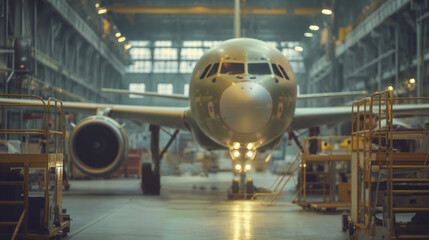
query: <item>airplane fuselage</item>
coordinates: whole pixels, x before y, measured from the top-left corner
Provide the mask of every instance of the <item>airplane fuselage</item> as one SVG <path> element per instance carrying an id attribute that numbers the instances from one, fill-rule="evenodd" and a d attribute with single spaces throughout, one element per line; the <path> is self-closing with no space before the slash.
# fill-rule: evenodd
<path id="1" fill-rule="evenodd" d="M 293 118 L 297 97 L 297 86 L 295 76 L 290 64 L 281 52 L 261 41 L 253 39 L 232 39 L 219 44 L 204 54 L 198 62 L 191 76 L 189 96 L 190 108 L 195 121 L 201 131 L 214 142 L 229 149 L 232 155 L 234 149 L 240 150 L 240 154 L 246 154 L 245 149 L 255 151 L 277 139 L 285 133 Z"/>

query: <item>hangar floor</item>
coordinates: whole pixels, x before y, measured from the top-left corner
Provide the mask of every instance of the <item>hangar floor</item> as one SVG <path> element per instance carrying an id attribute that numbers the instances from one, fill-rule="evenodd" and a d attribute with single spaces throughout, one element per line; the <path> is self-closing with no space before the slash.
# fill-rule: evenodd
<path id="1" fill-rule="evenodd" d="M 89 181 L 85 180 L 71 181 L 71 190 L 63 195 L 63 206 L 71 216 L 71 231 L 65 239 L 187 239 L 330 239 L 348 239 L 348 234 L 341 232 L 341 212 L 319 213 L 309 210 L 305 210 L 289 202 L 293 195 L 292 186 L 283 194 L 279 203 L 273 206 L 262 206 L 261 202 L 239 201 L 227 201 L 226 191 L 231 182 L 232 173 L 211 174 L 207 177 L 191 176 L 174 177 L 170 176 L 162 177 L 162 191 L 161 196 L 142 196 L 140 190 L 138 179 L 105 180 Z M 252 177 L 256 186 L 268 186 L 275 180 L 275 175 L 267 173 L 252 173 Z"/>

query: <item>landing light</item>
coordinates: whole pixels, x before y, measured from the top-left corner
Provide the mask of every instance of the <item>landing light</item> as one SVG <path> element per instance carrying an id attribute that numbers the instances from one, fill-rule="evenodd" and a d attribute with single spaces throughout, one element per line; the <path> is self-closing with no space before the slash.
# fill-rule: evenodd
<path id="1" fill-rule="evenodd" d="M 242 167 L 240 164 L 236 164 L 238 165 L 235 165 L 235 169 L 239 171 L 240 169 L 241 171 Z M 246 164 L 246 166 L 247 166 L 247 165 Z"/>
<path id="2" fill-rule="evenodd" d="M 324 9 L 320 12 L 322 12 L 322 14 L 327 15 L 331 15 L 333 13 L 332 10 L 328 9 Z"/>
<path id="3" fill-rule="evenodd" d="M 237 158 L 240 156 L 240 152 L 237 150 L 236 149 L 233 153 L 233 155 L 236 159 Z M 240 165 L 240 167 L 241 167 L 241 166 Z"/>
<path id="4" fill-rule="evenodd" d="M 245 167 L 245 168 L 247 171 L 251 169 L 251 165 L 250 164 L 246 164 Z"/>

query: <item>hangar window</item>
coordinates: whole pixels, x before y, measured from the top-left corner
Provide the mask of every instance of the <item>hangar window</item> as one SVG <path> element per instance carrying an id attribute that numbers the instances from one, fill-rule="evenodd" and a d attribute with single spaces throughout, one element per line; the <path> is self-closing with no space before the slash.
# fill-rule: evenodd
<path id="1" fill-rule="evenodd" d="M 193 70 L 196 64 L 196 61 L 182 61 L 180 62 L 179 71 L 181 73 L 191 73 Z"/>
<path id="2" fill-rule="evenodd" d="M 248 69 L 248 73 L 250 74 L 261 75 L 268 75 L 272 74 L 270 67 L 268 63 L 248 63 L 247 65 Z"/>
<path id="3" fill-rule="evenodd" d="M 206 74 L 210 68 L 211 66 L 211 64 L 209 64 L 204 70 L 199 79 L 201 79 L 199 80 L 203 79 Z"/>
<path id="4" fill-rule="evenodd" d="M 129 86 L 129 91 L 134 92 L 145 92 L 145 84 L 143 83 L 130 83 Z M 141 95 L 131 94 L 130 93 L 129 98 L 143 98 L 143 96 Z"/>
<path id="5" fill-rule="evenodd" d="M 210 48 L 221 42 L 222 41 L 204 41 L 203 44 L 204 47 Z"/>
<path id="6" fill-rule="evenodd" d="M 272 67 L 275 74 L 276 75 L 282 78 L 284 77 L 282 75 L 276 64 L 272 64 Z"/>
<path id="7" fill-rule="evenodd" d="M 178 71 L 178 62 L 176 61 L 156 61 L 154 62 L 153 71 L 155 73 L 177 73 Z"/>
<path id="8" fill-rule="evenodd" d="M 146 47 L 150 45 L 150 42 L 148 41 L 130 41 L 128 43 L 130 44 L 134 47 Z"/>
<path id="9" fill-rule="evenodd" d="M 208 74 L 207 77 L 209 77 L 217 73 L 219 65 L 219 63 L 215 63 Z"/>
<path id="10" fill-rule="evenodd" d="M 157 92 L 161 94 L 173 94 L 173 84 L 171 83 L 159 83 L 157 86 Z"/>
<path id="11" fill-rule="evenodd" d="M 149 48 L 131 48 L 130 51 L 130 55 L 132 59 L 150 59 L 151 57 L 151 52 Z"/>
<path id="12" fill-rule="evenodd" d="M 278 65 L 283 74 L 287 80 L 290 80 L 288 75 L 284 69 L 281 65 Z"/>
<path id="13" fill-rule="evenodd" d="M 188 84 L 184 84 L 184 94 L 185 96 L 189 96 L 189 84 L 187 83 Z"/>
<path id="14" fill-rule="evenodd" d="M 220 73 L 223 74 L 240 74 L 244 73 L 244 63 L 239 63 L 227 62 L 223 62 L 222 65 Z"/>
<path id="15" fill-rule="evenodd" d="M 180 55 L 181 59 L 186 60 L 198 60 L 204 53 L 203 49 L 201 48 L 183 48 L 181 49 L 181 53 Z"/>
<path id="16" fill-rule="evenodd" d="M 154 51 L 154 59 L 159 60 L 176 60 L 177 58 L 177 48 L 155 48 Z"/>
<path id="17" fill-rule="evenodd" d="M 150 73 L 152 69 L 152 62 L 150 61 L 134 61 L 133 64 L 127 67 L 127 72 L 140 73 Z"/>
<path id="18" fill-rule="evenodd" d="M 156 47 L 171 47 L 172 45 L 172 41 L 155 41 L 154 44 Z"/>
<path id="19" fill-rule="evenodd" d="M 202 41 L 183 41 L 183 46 L 186 47 L 201 47 L 202 45 Z"/>

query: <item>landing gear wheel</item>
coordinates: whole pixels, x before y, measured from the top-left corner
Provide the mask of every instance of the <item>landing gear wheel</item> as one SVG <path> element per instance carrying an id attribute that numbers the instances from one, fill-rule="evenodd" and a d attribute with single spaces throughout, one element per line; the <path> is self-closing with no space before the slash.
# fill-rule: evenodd
<path id="1" fill-rule="evenodd" d="M 141 187 L 144 195 L 160 195 L 160 177 L 159 173 L 153 172 L 152 169 L 152 165 L 149 163 L 143 163 L 142 166 L 142 180 Z"/>
<path id="2" fill-rule="evenodd" d="M 254 192 L 254 190 L 253 179 L 249 179 L 251 178 L 247 179 L 246 188 L 246 193 L 249 194 L 253 194 Z"/>
<path id="3" fill-rule="evenodd" d="M 236 178 L 234 178 L 232 184 L 232 193 L 235 194 L 239 193 L 239 180 Z"/>

